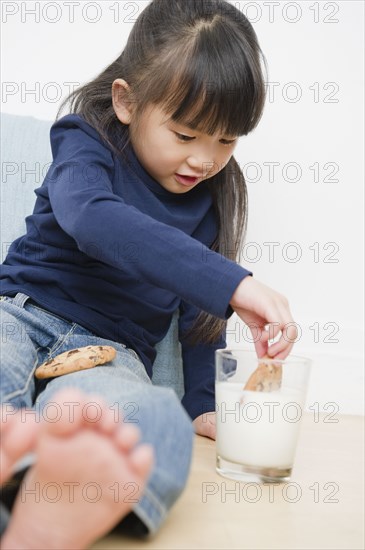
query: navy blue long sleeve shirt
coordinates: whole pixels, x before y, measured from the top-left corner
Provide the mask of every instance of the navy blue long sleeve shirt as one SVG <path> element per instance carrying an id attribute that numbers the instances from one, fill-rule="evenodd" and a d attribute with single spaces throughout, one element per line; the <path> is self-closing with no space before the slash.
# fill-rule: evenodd
<path id="1" fill-rule="evenodd" d="M 1 269 L 0 294 L 11 296 L 22 291 L 47 310 L 85 327 L 98 336 L 124 343 L 138 353 L 150 378 L 156 353 L 154 347 L 167 333 L 174 311 L 180 308 L 179 337 L 182 346 L 185 392 L 182 403 L 192 419 L 214 408 L 214 354 L 216 349 L 226 347 L 226 335 L 222 333 L 220 342 L 190 346 L 183 336 L 201 309 L 226 320 L 234 313 L 229 303 L 235 290 L 244 277 L 252 273 L 209 248 L 217 235 L 217 225 L 210 192 L 206 180 L 185 194 L 176 194 L 168 191 L 149 175 L 137 158 L 130 143 L 126 148 L 127 160 L 115 155 L 96 130 L 80 116 L 72 114 L 62 117 L 51 126 L 50 135 L 53 160 L 41 187 L 35 189 L 36 199 L 33 214 L 26 218 L 26 233 L 12 243 Z"/>

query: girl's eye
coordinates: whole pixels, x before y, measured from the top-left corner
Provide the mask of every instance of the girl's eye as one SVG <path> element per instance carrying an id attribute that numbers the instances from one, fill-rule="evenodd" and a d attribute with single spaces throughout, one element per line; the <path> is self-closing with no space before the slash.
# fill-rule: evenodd
<path id="1" fill-rule="evenodd" d="M 195 139 L 195 137 L 188 136 L 180 133 L 175 132 L 175 133 L 179 140 L 186 143 L 191 141 Z M 223 145 L 228 146 L 232 145 L 237 141 L 236 139 L 232 140 L 228 140 L 222 139 L 221 142 Z"/>
<path id="2" fill-rule="evenodd" d="M 227 146 L 232 145 L 238 140 L 234 139 L 236 140 L 226 140 L 222 139 L 221 142 L 222 144 Z"/>
<path id="3" fill-rule="evenodd" d="M 188 142 L 194 139 L 193 137 L 187 136 L 186 135 L 175 132 L 175 133 L 178 138 L 179 139 L 184 142 Z"/>

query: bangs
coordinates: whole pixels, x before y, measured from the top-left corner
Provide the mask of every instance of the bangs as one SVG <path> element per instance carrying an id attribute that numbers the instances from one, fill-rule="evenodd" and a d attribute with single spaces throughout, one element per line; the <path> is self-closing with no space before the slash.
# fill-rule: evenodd
<path id="1" fill-rule="evenodd" d="M 189 42 L 184 41 L 184 55 L 176 56 L 176 52 L 165 60 L 163 78 L 157 83 L 149 82 L 157 93 L 154 102 L 159 104 L 164 111 L 169 114 L 171 119 L 194 130 L 211 135 L 218 133 L 233 137 L 246 135 L 256 127 L 262 115 L 265 99 L 265 84 L 259 60 L 248 56 L 249 49 L 243 47 L 242 36 L 235 40 L 227 34 L 227 29 L 217 23 L 213 29 L 208 27 L 200 28 L 195 38 L 189 37 Z M 176 57 L 183 62 L 176 68 Z"/>

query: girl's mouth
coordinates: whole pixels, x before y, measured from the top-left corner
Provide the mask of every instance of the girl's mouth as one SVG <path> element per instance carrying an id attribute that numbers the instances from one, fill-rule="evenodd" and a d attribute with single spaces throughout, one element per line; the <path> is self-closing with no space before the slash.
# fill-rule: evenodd
<path id="1" fill-rule="evenodd" d="M 180 175 L 176 173 L 175 176 L 176 180 L 180 183 L 186 186 L 190 186 L 195 185 L 199 178 L 195 177 L 186 176 Z"/>

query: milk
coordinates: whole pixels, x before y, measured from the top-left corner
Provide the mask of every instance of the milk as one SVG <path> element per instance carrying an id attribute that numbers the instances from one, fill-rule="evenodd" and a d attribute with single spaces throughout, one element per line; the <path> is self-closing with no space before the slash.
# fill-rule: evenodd
<path id="1" fill-rule="evenodd" d="M 300 423 L 304 406 L 302 392 L 292 388 L 283 387 L 277 391 L 271 392 L 243 391 L 244 384 L 240 382 L 216 382 L 216 413 L 217 429 L 216 438 L 217 454 L 226 460 L 249 466 L 284 469 L 293 467 L 294 458 Z"/>

